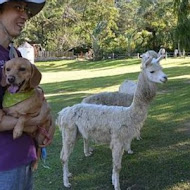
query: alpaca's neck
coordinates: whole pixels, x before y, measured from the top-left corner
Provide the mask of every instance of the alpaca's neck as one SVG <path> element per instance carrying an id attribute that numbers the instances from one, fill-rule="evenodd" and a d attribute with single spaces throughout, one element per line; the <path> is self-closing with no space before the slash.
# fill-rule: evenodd
<path id="1" fill-rule="evenodd" d="M 150 103 L 153 99 L 155 97 L 157 88 L 155 83 L 152 82 L 148 80 L 144 72 L 142 71 L 139 75 L 138 79 L 137 88 L 135 92 L 134 98 L 132 103 L 131 105 L 132 113 L 138 115 L 139 113 L 143 115 L 144 114 L 146 118 L 146 116 L 148 111 L 148 107 Z"/>

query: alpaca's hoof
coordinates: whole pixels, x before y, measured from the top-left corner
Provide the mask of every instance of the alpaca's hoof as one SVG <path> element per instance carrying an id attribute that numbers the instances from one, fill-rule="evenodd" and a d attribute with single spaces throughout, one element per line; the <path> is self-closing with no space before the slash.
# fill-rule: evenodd
<path id="1" fill-rule="evenodd" d="M 85 153 L 85 156 L 88 157 L 92 155 L 92 152 L 90 151 L 87 153 Z"/>
<path id="2" fill-rule="evenodd" d="M 112 173 L 112 185 L 115 186 L 115 177 Z"/>
<path id="3" fill-rule="evenodd" d="M 90 147 L 88 152 L 85 153 L 85 156 L 88 157 L 92 155 L 94 150 L 94 149 Z"/>
<path id="4" fill-rule="evenodd" d="M 127 154 L 131 154 L 135 153 L 131 150 L 126 151 L 129 153 Z"/>
<path id="5" fill-rule="evenodd" d="M 142 138 L 140 136 L 135 139 L 139 140 L 142 140 Z"/>
<path id="6" fill-rule="evenodd" d="M 64 186 L 67 188 L 71 188 L 71 184 L 69 183 L 64 183 Z"/>

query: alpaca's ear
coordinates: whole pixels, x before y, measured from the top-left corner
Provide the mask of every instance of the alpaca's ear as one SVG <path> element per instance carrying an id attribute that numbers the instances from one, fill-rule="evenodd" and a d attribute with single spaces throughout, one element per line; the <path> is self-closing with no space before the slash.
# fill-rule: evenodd
<path id="1" fill-rule="evenodd" d="M 163 55 L 159 55 L 159 57 L 154 61 L 158 63 L 159 63 L 159 61 L 163 59 L 165 56 Z"/>
<path id="2" fill-rule="evenodd" d="M 151 65 L 151 63 L 153 59 L 150 55 L 150 57 L 142 63 L 143 68 L 146 68 L 150 63 Z"/>
<path id="3" fill-rule="evenodd" d="M 34 88 L 38 86 L 40 83 L 42 76 L 40 72 L 34 64 L 31 64 L 32 68 L 32 73 L 30 81 L 30 87 Z"/>
<path id="4" fill-rule="evenodd" d="M 138 57 L 143 58 L 145 57 L 145 53 L 142 54 Z"/>
<path id="5" fill-rule="evenodd" d="M 1 80 L 0 83 L 2 87 L 6 86 L 7 85 L 6 81 L 5 70 L 5 65 L 2 70 Z"/>

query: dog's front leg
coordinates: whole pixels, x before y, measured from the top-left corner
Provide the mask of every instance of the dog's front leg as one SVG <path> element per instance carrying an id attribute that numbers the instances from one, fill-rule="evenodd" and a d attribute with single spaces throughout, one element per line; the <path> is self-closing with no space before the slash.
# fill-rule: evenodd
<path id="1" fill-rule="evenodd" d="M 0 122 L 5 114 L 1 108 L 0 110 Z"/>
<path id="2" fill-rule="evenodd" d="M 26 123 L 27 117 L 28 116 L 20 116 L 18 119 L 18 120 L 14 128 L 13 133 L 13 139 L 15 139 L 21 136 L 23 132 L 25 121 Z"/>

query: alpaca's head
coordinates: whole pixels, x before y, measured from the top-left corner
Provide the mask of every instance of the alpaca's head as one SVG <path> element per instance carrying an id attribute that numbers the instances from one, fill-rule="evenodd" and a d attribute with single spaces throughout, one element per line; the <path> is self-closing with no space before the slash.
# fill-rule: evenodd
<path id="1" fill-rule="evenodd" d="M 142 69 L 144 73 L 147 77 L 149 81 L 156 83 L 165 83 L 167 81 L 167 77 L 165 73 L 162 71 L 162 67 L 160 65 L 160 60 L 164 57 L 162 56 L 153 56 L 156 54 L 152 54 L 152 55 L 147 52 L 147 54 L 146 52 L 144 58 L 142 58 Z"/>
<path id="2" fill-rule="evenodd" d="M 142 62 L 146 62 L 149 57 L 150 57 L 154 58 L 152 60 L 153 64 L 155 61 L 155 63 L 159 63 L 161 59 L 162 59 L 166 56 L 162 55 L 159 55 L 161 54 L 157 53 L 153 50 L 148 50 L 148 51 L 144 53 L 141 55 L 142 61 Z"/>

